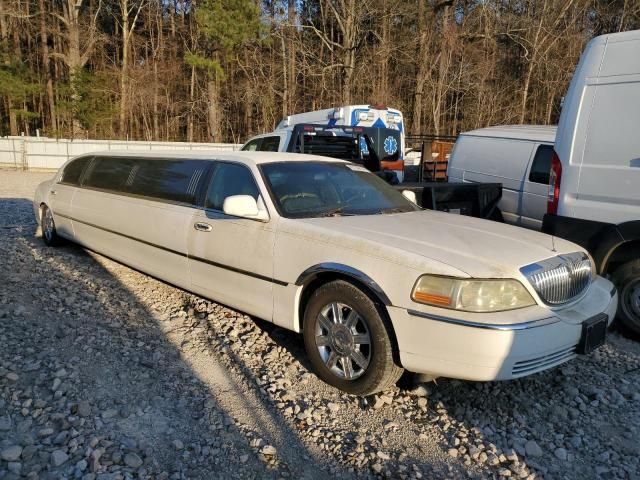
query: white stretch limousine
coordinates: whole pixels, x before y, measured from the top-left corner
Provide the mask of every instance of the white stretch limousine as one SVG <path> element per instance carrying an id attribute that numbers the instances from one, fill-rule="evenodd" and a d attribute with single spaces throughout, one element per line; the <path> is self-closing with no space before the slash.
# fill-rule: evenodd
<path id="1" fill-rule="evenodd" d="M 607 326 L 615 314 L 618 296 L 610 281 L 595 275 L 591 259 L 581 247 L 551 236 L 493 222 L 420 209 L 392 187 L 360 166 L 328 158 L 282 153 L 142 153 L 130 152 L 83 155 L 65 164 L 53 179 L 38 186 L 33 207 L 47 245 L 57 245 L 62 237 L 193 292 L 303 334 L 307 353 L 319 376 L 328 383 L 353 394 L 371 394 L 395 383 L 404 369 L 431 375 L 476 380 L 512 379 L 544 370 L 592 350 L 604 342 Z"/>

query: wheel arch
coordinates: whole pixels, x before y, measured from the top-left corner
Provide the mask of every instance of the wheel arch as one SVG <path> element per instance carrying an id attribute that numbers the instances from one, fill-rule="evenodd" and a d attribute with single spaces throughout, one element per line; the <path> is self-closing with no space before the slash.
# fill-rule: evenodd
<path id="1" fill-rule="evenodd" d="M 594 259 L 599 273 L 606 273 L 611 271 L 619 265 L 640 257 L 640 221 L 631 221 L 607 228 L 602 231 L 594 243 Z"/>
<path id="2" fill-rule="evenodd" d="M 296 326 L 298 331 L 302 331 L 306 306 L 311 295 L 316 289 L 327 283 L 337 280 L 344 280 L 361 289 L 372 301 L 378 305 L 383 313 L 382 317 L 388 329 L 393 347 L 395 360 L 399 364 L 399 348 L 395 332 L 386 307 L 393 304 L 380 286 L 366 274 L 350 266 L 337 263 L 321 263 L 313 266 L 304 271 L 298 278 L 296 283 L 301 289 L 296 314 Z"/>

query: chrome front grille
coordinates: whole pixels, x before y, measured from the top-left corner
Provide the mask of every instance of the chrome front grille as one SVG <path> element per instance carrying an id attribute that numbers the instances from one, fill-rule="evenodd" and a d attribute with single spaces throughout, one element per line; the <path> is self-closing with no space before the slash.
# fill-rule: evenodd
<path id="1" fill-rule="evenodd" d="M 591 261 L 585 253 L 571 253 L 551 258 L 522 268 L 521 270 L 543 301 L 550 305 L 560 305 L 572 301 L 586 291 L 592 280 L 592 268 Z"/>

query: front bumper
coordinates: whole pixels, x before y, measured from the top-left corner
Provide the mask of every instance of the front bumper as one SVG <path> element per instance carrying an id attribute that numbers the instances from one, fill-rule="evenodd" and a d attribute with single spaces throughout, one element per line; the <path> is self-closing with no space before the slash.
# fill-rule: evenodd
<path id="1" fill-rule="evenodd" d="M 453 317 L 460 312 L 437 309 L 417 312 L 395 307 L 388 307 L 398 342 L 401 362 L 404 368 L 411 371 L 430 375 L 481 381 L 514 379 L 539 372 L 560 364 L 576 356 L 575 350 L 581 336 L 583 321 L 601 313 L 607 313 L 609 324 L 613 320 L 617 306 L 617 294 L 612 284 L 606 279 L 599 277 L 591 286 L 587 295 L 574 305 L 566 309 L 554 311 L 535 306 L 537 318 L 531 318 L 524 322 L 512 323 L 486 323 L 486 314 L 476 314 L 477 318 L 482 318 L 483 322 L 473 321 L 473 315 L 464 315 L 464 319 Z M 502 312 L 502 316 L 511 312 Z"/>

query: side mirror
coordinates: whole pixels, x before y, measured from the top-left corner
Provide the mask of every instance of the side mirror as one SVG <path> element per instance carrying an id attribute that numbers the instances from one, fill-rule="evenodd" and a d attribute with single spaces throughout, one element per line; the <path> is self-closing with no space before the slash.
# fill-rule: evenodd
<path id="1" fill-rule="evenodd" d="M 410 201 L 415 204 L 417 204 L 417 198 L 415 192 L 410 190 L 403 190 L 402 193 L 403 196 Z"/>
<path id="2" fill-rule="evenodd" d="M 268 213 L 261 200 L 259 205 L 258 203 L 251 195 L 234 195 L 226 198 L 223 203 L 223 212 L 227 215 L 261 221 L 268 221 L 269 219 Z"/>

